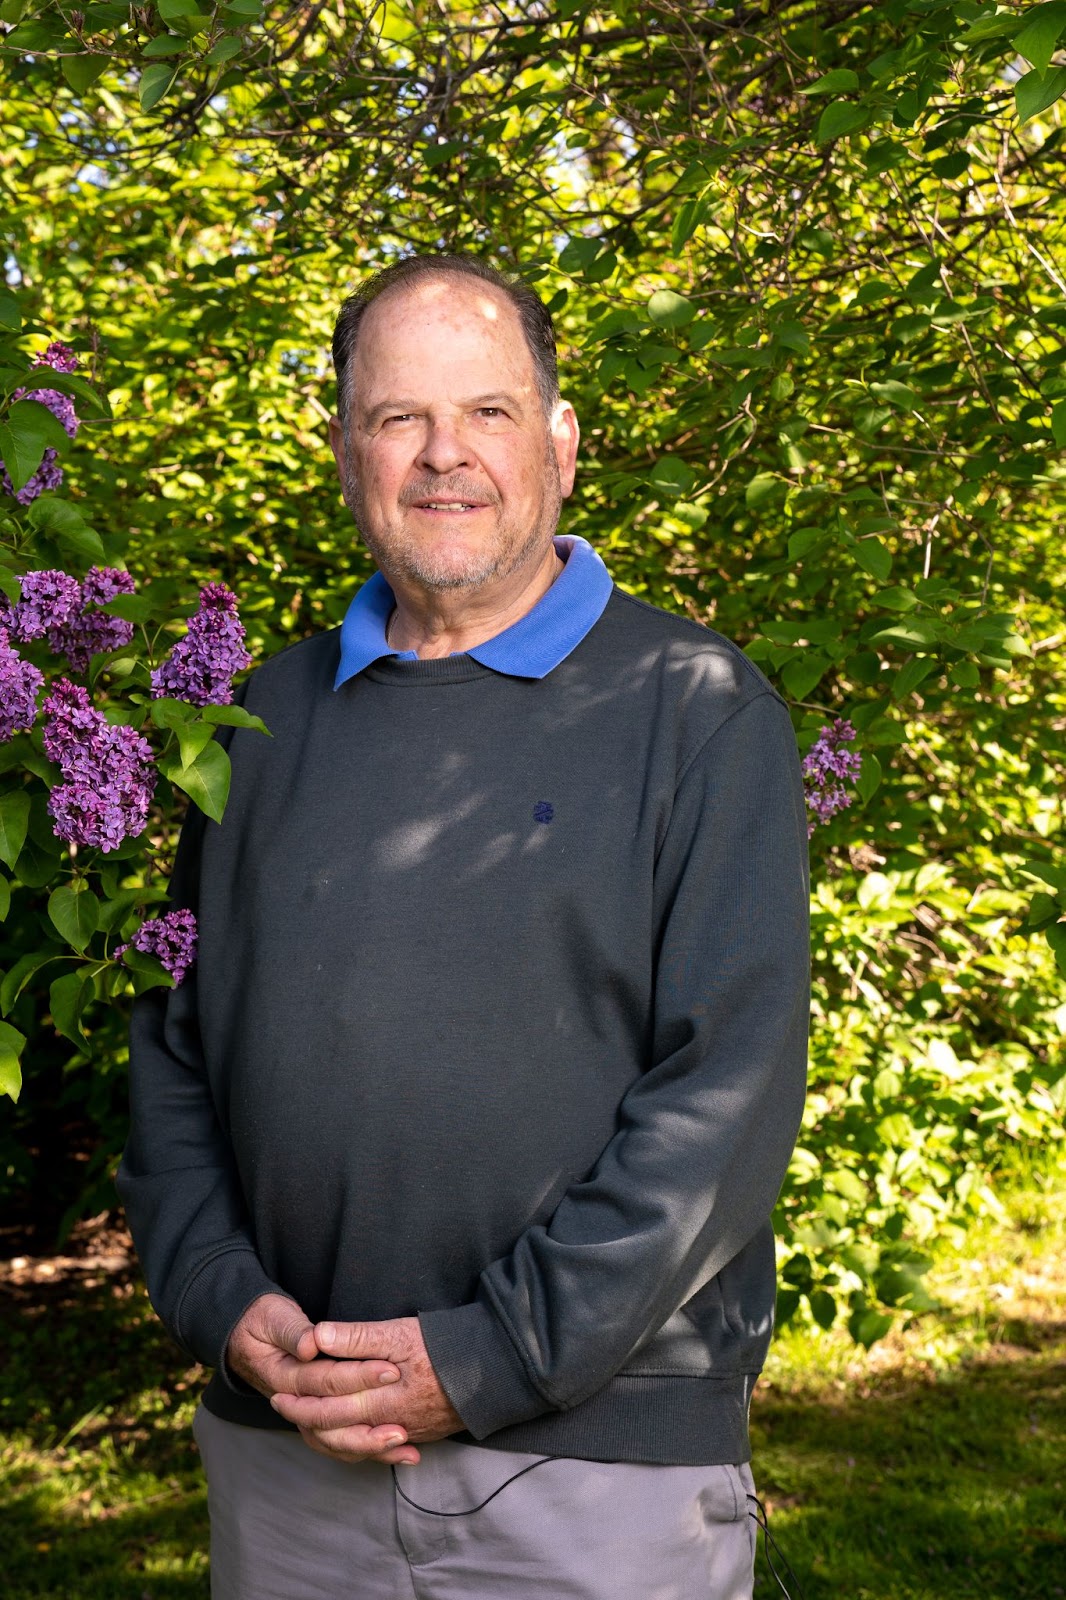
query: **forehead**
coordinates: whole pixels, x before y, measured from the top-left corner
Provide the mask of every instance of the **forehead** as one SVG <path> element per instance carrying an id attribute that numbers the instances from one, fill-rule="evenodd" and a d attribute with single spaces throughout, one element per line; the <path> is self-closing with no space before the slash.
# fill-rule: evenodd
<path id="1" fill-rule="evenodd" d="M 428 374 L 435 366 L 458 368 L 485 364 L 506 370 L 510 376 L 531 383 L 534 378 L 533 360 L 526 341 L 518 312 L 511 300 L 493 285 L 449 274 L 444 274 L 387 290 L 366 309 L 353 356 L 362 377 L 387 382 L 392 369 L 413 369 Z"/>

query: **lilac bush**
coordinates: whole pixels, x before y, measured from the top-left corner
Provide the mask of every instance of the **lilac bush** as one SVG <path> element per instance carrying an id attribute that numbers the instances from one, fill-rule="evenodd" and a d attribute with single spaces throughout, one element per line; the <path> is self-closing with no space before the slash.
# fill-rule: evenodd
<path id="1" fill-rule="evenodd" d="M 232 702 L 232 679 L 235 673 L 250 664 L 251 658 L 244 647 L 245 630 L 238 616 L 236 596 L 224 583 L 212 583 L 201 588 L 199 609 L 189 621 L 188 633 L 174 648 L 165 662 L 151 674 L 152 691 L 156 698 L 171 697 L 197 705 L 228 704 Z"/>
<path id="2" fill-rule="evenodd" d="M 44 683 L 44 674 L 31 663 L 24 660 L 10 643 L 7 631 L 0 627 L 0 741 L 10 740 L 15 732 L 31 729 L 36 718 L 38 694 Z"/>
<path id="3" fill-rule="evenodd" d="M 52 789 L 47 803 L 57 837 L 69 843 L 96 847 L 107 853 L 144 830 L 157 779 L 150 744 L 132 728 L 112 724 L 92 707 L 86 690 L 64 678 L 54 682 L 45 704 L 44 750 L 48 757 L 59 765 L 64 781 Z"/>
<path id="4" fill-rule="evenodd" d="M 823 726 L 817 739 L 803 759 L 802 769 L 808 806 L 813 815 L 808 821 L 808 838 L 819 823 L 825 824 L 838 812 L 850 804 L 853 796 L 844 786 L 857 778 L 861 769 L 861 758 L 857 752 L 843 748 L 856 738 L 856 730 L 849 720 L 837 717 L 832 724 Z"/>
<path id="5" fill-rule="evenodd" d="M 186 909 L 175 909 L 142 923 L 128 942 L 117 947 L 114 953 L 116 959 L 120 959 L 131 948 L 155 957 L 173 977 L 176 985 L 180 984 L 195 961 L 198 935 L 195 914 Z"/>
<path id="6" fill-rule="evenodd" d="M 134 594 L 136 586 L 132 576 L 121 569 L 93 567 L 82 582 L 57 568 L 31 571 L 19 578 L 21 593 L 17 603 L 0 597 L 0 623 L 17 642 L 31 642 L 44 637 L 53 653 L 65 656 L 74 671 L 86 671 L 94 654 L 131 643 L 134 633 L 133 623 L 90 608 L 108 603 L 119 594 Z"/>
<path id="7" fill-rule="evenodd" d="M 36 471 L 22 488 L 15 492 L 10 476 L 0 461 L 0 489 L 15 498 L 20 505 L 28 505 L 44 492 L 57 489 L 63 481 L 63 469 L 59 466 L 56 448 L 48 447 Z M 13 400 L 30 399 L 45 405 L 57 418 L 70 438 L 75 436 L 80 425 L 71 396 L 55 389 L 46 387 L 19 387 L 14 393 Z M 78 360 L 69 347 L 59 341 L 53 341 L 34 363 L 31 371 L 45 368 L 64 373 L 74 372 Z"/>

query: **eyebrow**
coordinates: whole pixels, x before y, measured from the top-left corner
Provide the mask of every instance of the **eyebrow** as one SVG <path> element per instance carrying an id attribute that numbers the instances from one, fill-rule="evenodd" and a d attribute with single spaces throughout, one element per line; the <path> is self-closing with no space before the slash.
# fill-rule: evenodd
<path id="1" fill-rule="evenodd" d="M 372 427 L 387 414 L 394 412 L 401 414 L 417 411 L 420 403 L 412 398 L 401 397 L 386 400 L 373 407 L 364 417 L 364 426 Z M 517 411 L 521 409 L 521 403 L 517 396 L 504 392 L 492 392 L 470 397 L 460 402 L 462 406 L 476 408 L 491 405 L 502 405 Z"/>

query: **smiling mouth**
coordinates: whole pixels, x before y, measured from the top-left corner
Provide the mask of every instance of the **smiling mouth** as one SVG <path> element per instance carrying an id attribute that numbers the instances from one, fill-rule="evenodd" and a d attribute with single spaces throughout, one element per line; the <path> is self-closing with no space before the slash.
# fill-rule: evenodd
<path id="1" fill-rule="evenodd" d="M 415 509 L 434 512 L 466 512 L 485 508 L 483 503 L 450 501 L 416 502 Z"/>

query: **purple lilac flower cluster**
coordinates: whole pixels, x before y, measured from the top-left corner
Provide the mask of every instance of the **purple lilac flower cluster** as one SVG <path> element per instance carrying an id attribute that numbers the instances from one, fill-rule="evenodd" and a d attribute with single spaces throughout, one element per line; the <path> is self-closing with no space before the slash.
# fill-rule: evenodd
<path id="1" fill-rule="evenodd" d="M 37 470 L 22 488 L 16 492 L 6 469 L 0 461 L 0 487 L 8 494 L 12 494 L 21 505 L 28 505 L 44 491 L 57 489 L 62 484 L 63 474 L 55 447 L 48 447 Z M 70 396 L 52 388 L 33 388 L 21 387 L 14 392 L 13 400 L 28 398 L 44 405 L 57 417 L 70 439 L 76 435 L 80 422 Z M 59 341 L 53 341 L 35 362 L 31 371 L 45 368 L 64 373 L 74 372 L 78 360 L 69 347 Z"/>
<path id="2" fill-rule="evenodd" d="M 86 671 L 94 653 L 117 648 L 133 640 L 134 624 L 89 608 L 105 604 L 118 595 L 135 593 L 135 583 L 130 573 L 114 568 L 92 567 L 82 583 L 58 568 L 27 572 L 20 578 L 21 592 L 19 601 L 14 604 L 0 596 L 0 625 L 18 642 L 30 642 L 45 636 L 52 652 L 65 655 L 74 671 Z"/>
<path id="3" fill-rule="evenodd" d="M 170 910 L 159 917 L 143 922 L 129 942 L 116 948 L 115 957 L 119 960 L 128 949 L 132 948 L 155 957 L 173 977 L 176 985 L 180 984 L 196 958 L 197 942 L 197 923 L 195 915 L 189 909 Z"/>
<path id="4" fill-rule="evenodd" d="M 250 664 L 251 658 L 244 646 L 245 630 L 238 616 L 236 597 L 225 584 L 213 583 L 201 588 L 199 609 L 189 621 L 188 634 L 174 648 L 165 662 L 153 671 L 150 679 L 155 698 L 172 697 L 197 705 L 228 704 L 232 701 L 231 680 L 235 673 Z"/>
<path id="5" fill-rule="evenodd" d="M 71 843 L 101 848 L 105 853 L 118 847 L 126 837 L 136 836 L 144 829 L 156 779 L 151 748 L 146 740 L 129 727 L 109 724 L 104 716 L 92 707 L 87 691 L 65 679 L 57 679 L 43 707 L 46 719 L 43 740 L 46 755 L 59 765 L 64 781 L 51 790 L 48 805 L 57 837 Z"/>
<path id="6" fill-rule="evenodd" d="M 38 694 L 44 682 L 44 676 L 33 664 L 24 660 L 10 644 L 6 630 L 0 627 L 0 741 L 8 741 L 16 731 L 29 729 L 36 719 Z"/>
<path id="7" fill-rule="evenodd" d="M 814 816 L 808 821 L 808 838 L 818 823 L 827 823 L 831 817 L 851 803 L 852 796 L 844 787 L 844 782 L 854 782 L 861 769 L 861 758 L 858 753 L 842 747 L 856 738 L 856 731 L 850 721 L 837 717 L 832 724 L 823 726 L 818 738 L 805 755 L 802 766 L 807 803 Z"/>

